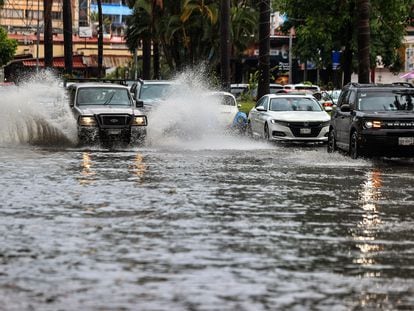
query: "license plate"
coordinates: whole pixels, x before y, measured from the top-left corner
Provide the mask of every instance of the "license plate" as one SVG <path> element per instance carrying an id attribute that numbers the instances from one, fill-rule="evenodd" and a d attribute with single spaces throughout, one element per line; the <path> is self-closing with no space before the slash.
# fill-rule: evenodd
<path id="1" fill-rule="evenodd" d="M 120 129 L 111 129 L 107 130 L 107 133 L 110 135 L 118 135 L 122 132 L 121 131 Z"/>
<path id="2" fill-rule="evenodd" d="M 311 133 L 311 129 L 309 128 L 301 128 L 300 130 L 300 134 L 310 134 Z"/>
<path id="3" fill-rule="evenodd" d="M 398 144 L 402 146 L 409 146 L 414 145 L 414 137 L 399 137 L 398 140 Z"/>

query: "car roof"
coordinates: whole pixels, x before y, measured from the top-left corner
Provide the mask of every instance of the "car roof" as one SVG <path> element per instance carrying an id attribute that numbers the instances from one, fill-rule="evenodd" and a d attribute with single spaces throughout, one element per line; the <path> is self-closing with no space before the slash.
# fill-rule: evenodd
<path id="1" fill-rule="evenodd" d="M 205 93 L 208 95 L 224 95 L 232 97 L 235 99 L 235 97 L 232 93 L 224 91 L 212 91 Z"/>
<path id="2" fill-rule="evenodd" d="M 69 87 L 71 87 L 73 86 L 77 88 L 81 88 L 96 87 L 107 87 L 125 89 L 129 89 L 129 87 L 125 85 L 121 85 L 112 83 L 102 83 L 96 82 L 98 83 L 91 82 L 87 82 L 89 83 L 75 83 L 70 85 Z"/>
<path id="3" fill-rule="evenodd" d="M 172 84 L 178 84 L 178 82 L 171 80 L 141 80 L 136 82 L 139 82 L 141 84 Z"/>
<path id="4" fill-rule="evenodd" d="M 308 98 L 315 99 L 315 97 L 311 94 L 297 94 L 283 93 L 280 93 L 276 94 L 268 94 L 264 96 L 268 96 L 270 99 L 277 98 Z"/>

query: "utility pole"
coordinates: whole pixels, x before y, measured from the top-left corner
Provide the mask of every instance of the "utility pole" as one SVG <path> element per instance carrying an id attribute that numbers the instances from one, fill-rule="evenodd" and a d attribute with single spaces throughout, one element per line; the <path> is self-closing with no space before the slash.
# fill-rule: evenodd
<path id="1" fill-rule="evenodd" d="M 269 86 L 270 56 L 269 57 L 270 50 L 270 0 L 261 0 L 259 4 L 259 63 L 259 71 L 258 92 L 257 99 L 270 92 Z"/>
<path id="2" fill-rule="evenodd" d="M 221 0 L 220 25 L 220 36 L 221 66 L 220 70 L 221 76 L 221 85 L 224 90 L 229 91 L 230 85 L 230 0 Z"/>
<path id="3" fill-rule="evenodd" d="M 102 2 L 101 0 L 97 0 L 98 12 L 98 78 L 102 78 L 103 74 L 103 23 L 102 6 Z"/>
<path id="4" fill-rule="evenodd" d="M 44 58 L 45 68 L 52 68 L 53 66 L 53 34 L 51 14 L 52 10 L 52 0 L 45 0 L 43 1 L 44 5 Z"/>
<path id="5" fill-rule="evenodd" d="M 63 13 L 63 23 L 64 45 L 64 49 L 65 71 L 66 74 L 71 75 L 73 70 L 73 50 L 72 27 L 72 19 L 71 4 L 71 0 L 63 0 L 63 5 L 62 9 Z"/>

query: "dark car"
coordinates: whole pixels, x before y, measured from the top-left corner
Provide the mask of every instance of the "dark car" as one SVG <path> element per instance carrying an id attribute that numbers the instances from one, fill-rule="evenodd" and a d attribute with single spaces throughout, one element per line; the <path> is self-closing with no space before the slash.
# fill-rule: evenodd
<path id="1" fill-rule="evenodd" d="M 146 136 L 147 117 L 140 110 L 140 105 L 135 103 L 131 95 L 127 86 L 118 85 L 107 83 L 74 83 L 67 87 L 71 109 L 76 120 L 77 120 L 78 138 L 80 144 L 89 144 L 100 143 L 105 144 L 122 143 L 126 144 L 133 143 L 140 144 L 144 143 Z"/>
<path id="2" fill-rule="evenodd" d="M 337 108 L 332 112 L 328 141 L 328 152 L 332 152 L 338 149 L 348 152 L 351 157 L 355 159 L 361 156 L 400 156 L 409 157 L 414 156 L 414 87 L 409 83 L 379 84 L 362 84 L 352 83 L 345 86 L 338 100 Z"/>

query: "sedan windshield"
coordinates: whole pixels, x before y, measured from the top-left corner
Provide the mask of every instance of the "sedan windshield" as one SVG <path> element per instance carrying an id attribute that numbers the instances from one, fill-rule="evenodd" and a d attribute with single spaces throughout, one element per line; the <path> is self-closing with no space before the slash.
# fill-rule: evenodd
<path id="1" fill-rule="evenodd" d="M 270 102 L 270 111 L 322 111 L 322 109 L 318 102 L 310 98 L 273 98 Z"/>
<path id="2" fill-rule="evenodd" d="M 389 92 L 385 92 L 369 93 L 368 92 L 359 94 L 359 109 L 365 111 L 399 111 L 403 110 L 407 111 L 413 111 L 413 105 L 414 101 L 413 94 L 402 94 Z"/>
<path id="3" fill-rule="evenodd" d="M 78 89 L 77 103 L 79 106 L 92 105 L 130 106 L 131 104 L 130 98 L 127 89 L 120 88 L 102 87 L 87 87 Z"/>

